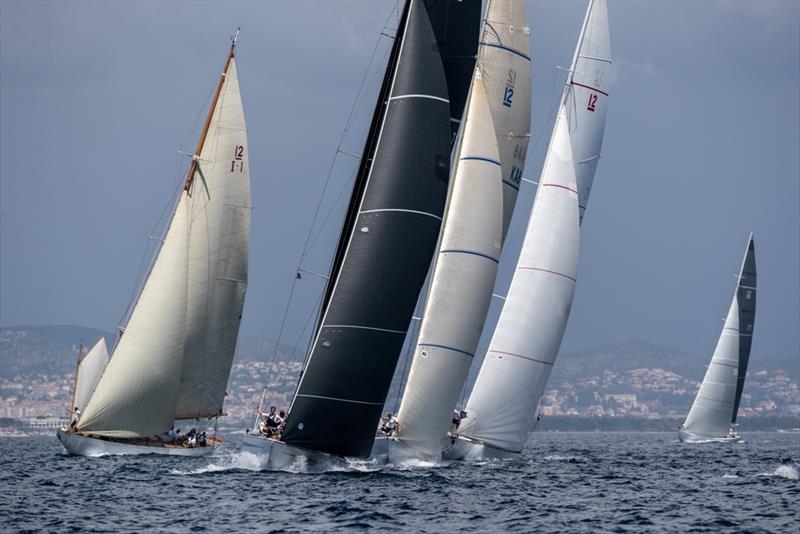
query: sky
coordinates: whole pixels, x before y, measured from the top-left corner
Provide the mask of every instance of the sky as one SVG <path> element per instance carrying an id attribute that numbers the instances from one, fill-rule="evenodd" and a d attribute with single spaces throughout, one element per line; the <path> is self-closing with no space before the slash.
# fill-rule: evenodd
<path id="1" fill-rule="evenodd" d="M 355 161 L 336 152 L 366 71 L 367 85 L 340 149 L 357 154 L 361 151 L 381 66 L 368 67 L 374 50 L 381 59 L 391 42 L 381 32 L 393 33 L 395 2 L 338 1 L 210 2 L 22 2 L 0 1 L 0 325 L 74 324 L 113 331 L 126 310 L 162 219 L 187 164 L 176 151 L 191 150 L 235 27 L 243 27 L 236 55 L 249 136 L 253 205 L 250 281 L 240 335 L 277 339 L 290 289 L 322 188 L 332 168 L 320 215 L 314 248 L 302 264 L 305 270 L 326 272 L 337 234 Z M 673 346 L 710 357 L 731 299 L 749 230 L 755 230 L 759 293 L 752 358 L 800 356 L 800 2 L 788 1 L 609 1 L 614 72 L 603 151 L 583 226 L 576 297 L 562 349 L 568 351 L 631 337 Z M 525 178 L 538 179 L 552 124 L 548 120 L 561 91 L 579 32 L 586 2 L 526 1 L 533 36 L 532 132 Z M 529 214 L 536 186 L 523 185 L 501 264 L 496 292 L 505 294 Z M 322 280 L 305 275 L 290 305 L 282 343 L 294 345 L 322 288 Z M 492 325 L 499 310 L 495 302 L 487 324 Z"/>

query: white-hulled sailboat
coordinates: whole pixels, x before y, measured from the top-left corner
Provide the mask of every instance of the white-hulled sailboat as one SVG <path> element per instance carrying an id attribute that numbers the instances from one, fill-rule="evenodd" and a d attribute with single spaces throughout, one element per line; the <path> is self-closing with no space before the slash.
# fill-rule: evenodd
<path id="1" fill-rule="evenodd" d="M 751 348 L 756 305 L 756 266 L 753 234 L 751 232 L 738 277 L 737 287 L 715 350 L 692 406 L 679 432 L 679 440 L 686 442 L 726 442 L 739 440 L 736 420 L 743 389 Z"/>
<path id="2" fill-rule="evenodd" d="M 530 32 L 522 2 L 489 1 L 479 46 L 477 62 L 461 130 L 461 138 L 454 151 L 448 205 L 413 359 L 398 413 L 399 429 L 387 444 L 390 462 L 398 463 L 410 458 L 438 461 L 455 406 L 468 374 L 490 304 L 503 240 L 515 204 L 529 139 L 531 64 L 529 53 Z"/>
<path id="3" fill-rule="evenodd" d="M 515 456 L 521 452 L 536 417 L 536 410 L 562 341 L 573 299 L 577 274 L 581 217 L 586 205 L 600 152 L 605 120 L 605 109 L 608 93 L 606 71 L 611 64 L 606 0 L 591 0 L 589 5 L 562 97 L 523 244 L 512 281 L 486 355 L 465 408 L 466 415 L 443 456 L 450 459 Z"/>
<path id="4" fill-rule="evenodd" d="M 168 434 L 176 420 L 195 420 L 197 426 L 222 415 L 225 392 L 236 343 L 247 283 L 250 216 L 250 186 L 246 131 L 234 53 L 238 32 L 234 37 L 181 192 L 159 250 L 109 359 L 103 338 L 80 362 L 76 378 L 75 406 L 81 411 L 76 423 L 56 433 L 69 454 L 92 456 L 108 454 L 156 454 L 196 456 L 210 453 L 218 440 L 207 439 L 209 446 L 188 447 L 174 442 Z"/>

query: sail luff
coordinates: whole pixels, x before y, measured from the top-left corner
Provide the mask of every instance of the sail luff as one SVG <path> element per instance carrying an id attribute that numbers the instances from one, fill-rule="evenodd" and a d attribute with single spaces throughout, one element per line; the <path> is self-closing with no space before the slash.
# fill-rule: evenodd
<path id="1" fill-rule="evenodd" d="M 366 186 L 320 328 L 291 407 L 283 437 L 286 444 L 343 456 L 367 457 L 370 453 L 375 432 L 418 295 L 427 273 L 438 236 L 447 189 L 450 139 L 450 113 L 446 82 L 438 48 L 426 11 L 417 0 L 407 3 L 406 24 L 398 35 L 401 41 L 389 96 Z"/>

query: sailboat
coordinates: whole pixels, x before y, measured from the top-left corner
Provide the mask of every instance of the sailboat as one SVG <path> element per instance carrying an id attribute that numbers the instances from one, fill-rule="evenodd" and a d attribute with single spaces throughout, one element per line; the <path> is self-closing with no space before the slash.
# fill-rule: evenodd
<path id="1" fill-rule="evenodd" d="M 465 416 L 444 453 L 446 459 L 513 457 L 521 452 L 536 417 L 536 410 L 562 341 L 573 299 L 577 276 L 581 218 L 587 202 L 600 152 L 605 120 L 605 110 L 608 94 L 606 72 L 611 62 L 606 1 L 592 0 L 589 5 L 560 103 L 528 225 L 510 287 L 488 349 L 465 407 Z"/>
<path id="2" fill-rule="evenodd" d="M 388 444 L 388 457 L 394 464 L 413 457 L 435 461 L 439 459 L 454 407 L 465 382 L 490 305 L 502 243 L 516 198 L 528 143 L 530 123 L 530 35 L 523 3 L 492 1 L 488 5 L 466 112 L 463 120 L 461 138 L 454 152 L 447 209 L 413 359 L 398 413 L 399 428 Z"/>
<path id="3" fill-rule="evenodd" d="M 247 138 L 235 57 L 238 33 L 234 36 L 194 153 L 164 238 L 110 357 L 103 338 L 80 362 L 77 369 L 74 407 L 81 413 L 75 424 L 56 433 L 69 454 L 92 456 L 110 454 L 158 454 L 188 456 L 208 455 L 214 447 L 187 447 L 174 443 L 168 434 L 176 420 L 195 420 L 195 426 L 223 415 L 223 404 L 240 322 L 247 283 L 250 216 L 250 188 Z M 219 442 L 213 438 L 207 441 L 210 446 Z"/>
<path id="4" fill-rule="evenodd" d="M 426 8 L 420 0 L 408 0 L 403 9 L 337 247 L 309 353 L 280 437 L 251 434 L 244 437 L 244 446 L 259 457 L 266 467 L 282 469 L 297 461 L 315 462 L 345 457 L 364 458 L 370 456 L 376 429 L 418 296 L 428 270 L 440 230 L 447 191 L 451 131 L 448 92 L 442 60 Z"/>
<path id="5" fill-rule="evenodd" d="M 686 442 L 703 442 L 712 441 L 725 442 L 738 441 L 740 437 L 737 432 L 737 414 L 741 399 L 751 348 L 756 305 L 756 267 L 753 235 L 751 231 L 738 277 L 737 287 L 715 350 L 692 406 L 679 432 L 679 440 Z"/>

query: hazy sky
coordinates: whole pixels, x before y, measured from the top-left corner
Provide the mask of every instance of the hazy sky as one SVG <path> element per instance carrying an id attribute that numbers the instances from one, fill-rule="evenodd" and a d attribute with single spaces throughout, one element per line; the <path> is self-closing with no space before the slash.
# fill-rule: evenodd
<path id="1" fill-rule="evenodd" d="M 238 60 L 249 138 L 254 203 L 249 286 L 241 335 L 275 338 L 315 206 L 360 82 L 394 2 L 20 2 L 0 1 L 0 325 L 72 323 L 113 331 L 128 304 L 149 238 L 183 173 L 184 163 L 175 151 L 194 147 L 196 119 L 203 115 L 235 26 L 242 25 Z M 800 355 L 800 2 L 613 2 L 609 8 L 616 82 L 612 87 L 603 152 L 582 232 L 582 253 L 576 297 L 563 350 L 632 337 L 668 344 L 710 356 L 730 302 L 749 229 L 755 229 L 760 288 L 752 358 Z M 537 180 L 551 126 L 547 121 L 560 93 L 566 66 L 570 63 L 586 2 L 528 1 L 533 61 L 533 128 L 525 177 Z M 302 280 L 283 342 L 293 344 L 322 285 L 309 275 Z M 304 268 L 325 272 L 344 205 L 340 200 L 332 222 L 322 233 Z M 533 198 L 534 186 L 523 186 L 504 258 L 516 257 Z M 322 217 L 351 176 L 354 160 L 338 157 Z M 370 95 L 345 142 L 344 149 L 358 153 L 374 98 Z M 504 261 L 497 290 L 506 292 L 513 261 Z M 379 57 L 389 43 L 381 39 Z"/>

